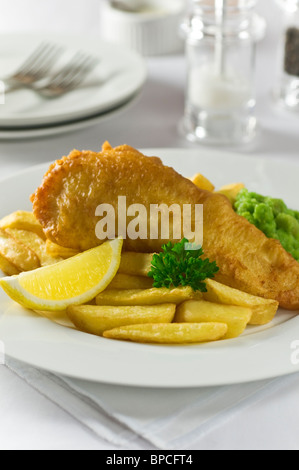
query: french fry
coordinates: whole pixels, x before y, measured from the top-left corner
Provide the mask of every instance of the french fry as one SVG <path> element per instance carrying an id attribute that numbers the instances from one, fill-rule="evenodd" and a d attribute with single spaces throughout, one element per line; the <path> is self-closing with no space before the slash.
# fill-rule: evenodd
<path id="1" fill-rule="evenodd" d="M 18 275 L 20 272 L 14 264 L 9 261 L 3 256 L 0 253 L 0 270 L 7 276 L 9 276 Z"/>
<path id="2" fill-rule="evenodd" d="M 201 173 L 197 173 L 191 178 L 190 178 L 193 183 L 200 189 L 206 190 L 212 192 L 215 190 L 215 186 L 203 175 Z"/>
<path id="3" fill-rule="evenodd" d="M 107 288 L 108 289 L 128 290 L 133 289 L 147 289 L 153 287 L 153 279 L 142 276 L 136 276 L 118 273 L 114 278 Z"/>
<path id="4" fill-rule="evenodd" d="M 230 184 L 222 187 L 216 192 L 225 195 L 230 201 L 233 206 L 236 201 L 236 199 L 241 189 L 245 188 L 245 185 L 242 183 L 233 183 L 235 184 Z"/>
<path id="5" fill-rule="evenodd" d="M 132 252 L 123 252 L 122 254 L 120 266 L 118 272 L 122 274 L 126 274 L 138 276 L 143 276 L 147 277 L 148 272 L 151 270 L 151 265 L 153 254 Z"/>
<path id="6" fill-rule="evenodd" d="M 70 248 L 66 248 L 58 245 L 49 240 L 46 240 L 46 250 L 48 255 L 55 258 L 57 257 L 60 258 L 67 259 L 76 255 L 80 253 L 76 250 Z"/>
<path id="7" fill-rule="evenodd" d="M 226 335 L 228 327 L 223 323 L 185 323 L 181 324 L 177 323 L 171 323 L 169 324 L 149 324 L 125 326 L 106 331 L 102 334 L 106 338 L 131 341 L 142 343 L 179 344 L 201 343 L 220 340 Z"/>
<path id="8" fill-rule="evenodd" d="M 40 261 L 40 265 L 44 266 L 58 262 L 62 260 L 62 258 L 54 257 L 48 255 L 46 248 L 46 242 L 38 235 L 36 233 L 25 230 L 13 229 L 7 229 L 5 231 L 18 241 L 22 243 L 29 248 L 36 254 Z"/>
<path id="9" fill-rule="evenodd" d="M 162 304 L 164 305 L 142 306 L 90 306 L 86 305 L 78 306 L 72 306 L 67 309 L 67 314 L 70 319 L 79 330 L 92 334 L 100 336 L 103 335 L 104 331 L 127 325 L 150 323 L 171 323 L 174 317 L 176 308 L 176 304 Z"/>
<path id="10" fill-rule="evenodd" d="M 250 308 L 252 311 L 252 315 L 248 325 L 264 325 L 270 323 L 274 318 L 277 312 L 279 305 L 278 301 L 257 297 L 219 283 L 211 279 L 206 279 L 207 292 L 203 294 L 203 299 L 208 301 L 222 304 L 240 306 Z"/>
<path id="11" fill-rule="evenodd" d="M 24 211 L 16 211 L 5 217 L 0 221 L 0 228 L 5 229 L 9 228 L 12 229 L 27 230 L 35 233 L 43 239 L 45 240 L 46 238 L 41 225 L 37 220 L 32 212 Z"/>
<path id="12" fill-rule="evenodd" d="M 187 300 L 193 299 L 193 289 L 190 287 L 180 287 L 172 289 L 164 288 L 159 288 L 128 290 L 119 290 L 113 289 L 104 291 L 96 297 L 96 305 L 105 305 L 109 306 L 116 305 L 120 306 L 125 305 L 129 306 L 136 305 L 153 305 L 167 303 L 179 304 Z"/>
<path id="13" fill-rule="evenodd" d="M 37 255 L 28 247 L 14 238 L 9 234 L 0 228 L 0 255 L 6 259 L 10 263 L 16 266 L 19 272 L 28 271 L 39 268 L 40 266 L 40 261 Z"/>
<path id="14" fill-rule="evenodd" d="M 178 323 L 192 323 L 215 322 L 226 323 L 228 327 L 228 331 L 223 339 L 235 338 L 239 336 L 243 333 L 251 318 L 252 314 L 252 310 L 248 308 L 244 307 L 224 305 L 205 301 L 194 301 L 187 301 L 178 306 L 177 309 L 174 321 Z"/>

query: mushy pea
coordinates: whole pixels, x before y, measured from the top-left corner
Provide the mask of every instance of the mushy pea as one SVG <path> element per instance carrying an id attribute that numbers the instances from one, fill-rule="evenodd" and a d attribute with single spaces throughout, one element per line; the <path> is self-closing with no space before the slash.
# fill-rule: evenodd
<path id="1" fill-rule="evenodd" d="M 286 251 L 290 253 L 299 262 L 299 211 L 295 211 L 288 208 L 282 200 L 264 196 L 251 192 L 246 189 L 242 189 L 238 195 L 234 207 L 235 211 L 240 215 L 244 217 L 264 233 L 267 237 L 279 240 Z"/>

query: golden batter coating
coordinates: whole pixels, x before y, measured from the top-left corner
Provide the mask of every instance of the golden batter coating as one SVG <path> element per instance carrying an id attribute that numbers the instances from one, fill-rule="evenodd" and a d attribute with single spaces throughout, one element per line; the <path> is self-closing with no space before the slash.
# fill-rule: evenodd
<path id="1" fill-rule="evenodd" d="M 109 204 L 115 208 L 116 222 L 118 228 L 118 197 L 126 197 L 126 208 L 135 203 L 142 204 L 150 214 L 150 205 L 158 204 L 162 202 L 170 206 L 174 203 L 179 204 L 189 204 L 199 198 L 200 194 L 194 184 L 178 174 L 171 168 L 163 166 L 160 159 L 156 157 L 146 157 L 134 149 L 128 146 L 124 146 L 113 149 L 106 143 L 101 153 L 86 151 L 80 152 L 75 150 L 68 156 L 54 163 L 44 177 L 42 184 L 31 197 L 34 214 L 40 222 L 47 237 L 52 241 L 62 246 L 82 251 L 98 246 L 102 242 L 97 238 L 95 229 L 100 217 L 95 215 L 96 209 L 100 204 Z M 129 251 L 145 251 L 150 252 L 159 251 L 162 243 L 169 239 L 145 240 L 132 240 L 128 238 L 124 242 L 124 250 Z M 150 223 L 147 231 L 150 233 Z M 134 219 L 133 215 L 128 221 Z"/>
<path id="2" fill-rule="evenodd" d="M 174 169 L 164 166 L 157 157 L 147 157 L 129 146 L 118 147 L 113 149 L 107 142 L 100 153 L 85 151 L 74 151 L 68 156 L 53 164 L 47 172 L 41 185 L 32 196 L 33 210 L 47 237 L 52 241 L 62 246 L 78 250 L 86 250 L 103 242 L 97 238 L 95 229 L 99 218 L 95 214 L 96 207 L 102 204 L 111 204 L 117 210 L 118 196 L 127 196 L 127 206 L 135 203 L 142 204 L 149 209 L 151 204 L 180 204 L 203 204 L 204 215 L 203 232 L 203 246 L 206 257 L 216 262 L 220 269 L 215 279 L 225 284 L 255 295 L 276 300 L 286 309 L 299 310 L 299 263 L 285 251 L 278 240 L 268 239 L 263 233 L 241 216 L 237 215 L 226 197 L 217 193 L 201 190 L 190 181 L 177 173 Z M 150 239 L 124 240 L 124 250 L 129 251 L 154 252 L 159 251 L 166 240 L 159 238 L 155 240 Z"/>

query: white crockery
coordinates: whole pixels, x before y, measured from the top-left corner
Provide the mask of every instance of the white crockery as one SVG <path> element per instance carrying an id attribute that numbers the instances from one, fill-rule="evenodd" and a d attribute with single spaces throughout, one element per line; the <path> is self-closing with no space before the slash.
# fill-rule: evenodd
<path id="1" fill-rule="evenodd" d="M 56 67 L 58 68 L 66 63 L 78 51 L 82 51 L 99 58 L 99 65 L 79 88 L 68 93 L 56 99 L 45 99 L 30 89 L 20 89 L 5 95 L 5 104 L 0 106 L 0 129 L 14 129 L 18 128 L 56 125 L 93 116 L 102 113 L 110 111 L 124 104 L 143 88 L 147 75 L 147 67 L 140 55 L 121 45 L 108 44 L 98 37 L 93 37 L 69 35 L 63 36 L 47 34 L 23 35 L 16 34 L 14 35 L 2 35 L 0 43 L 0 78 L 10 75 L 39 44 L 45 41 L 63 46 L 66 50 Z"/>
<path id="2" fill-rule="evenodd" d="M 286 375 L 299 371 L 299 361 L 294 361 L 294 346 L 299 339 L 299 316 L 294 312 L 280 311 L 272 323 L 262 327 L 249 327 L 243 335 L 235 339 L 206 344 L 185 346 L 165 346 L 136 344 L 127 342 L 110 340 L 87 334 L 51 321 L 21 307 L 9 299 L 4 292 L 0 292 L 0 339 L 4 345 L 7 356 L 20 360 L 35 367 L 72 377 L 106 383 L 135 386 L 165 388 L 184 388 L 242 383 Z M 206 148 L 193 149 L 153 149 L 141 150 L 147 155 L 162 157 L 164 163 L 173 167 L 185 176 L 191 176 L 200 171 L 218 187 L 225 184 L 243 181 L 249 189 L 273 196 L 283 198 L 290 207 L 299 209 L 298 203 L 299 197 L 297 179 L 299 167 L 298 163 L 253 156 L 247 157 L 241 155 L 216 151 Z M 27 170 L 0 182 L 0 218 L 17 209 L 31 210 L 29 195 L 40 185 L 43 175 L 49 167 L 44 164 Z"/>
<path id="3" fill-rule="evenodd" d="M 112 7 L 108 0 L 104 0 L 101 6 L 101 13 L 100 30 L 103 38 L 109 42 L 126 45 L 144 56 L 151 56 L 167 54 L 179 53 L 183 52 L 183 41 L 180 36 L 179 32 L 180 24 L 183 18 L 187 6 L 185 0 L 147 0 L 143 5 L 145 6 L 135 11 L 125 11 L 118 9 Z"/>

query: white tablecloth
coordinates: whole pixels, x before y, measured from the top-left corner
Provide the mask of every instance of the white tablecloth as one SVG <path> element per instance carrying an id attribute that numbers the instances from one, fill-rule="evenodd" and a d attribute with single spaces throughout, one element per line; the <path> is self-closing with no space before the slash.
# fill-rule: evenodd
<path id="1" fill-rule="evenodd" d="M 161 147 L 195 147 L 178 135 L 177 126 L 183 112 L 186 62 L 183 56 L 148 58 L 149 77 L 142 94 L 137 103 L 125 113 L 95 127 L 73 134 L 35 141 L 0 142 L 0 176 L 10 175 L 20 169 L 44 162 L 51 161 L 67 153 L 74 148 L 98 149 L 106 139 L 113 145 L 127 143 L 138 148 Z M 35 390 L 6 367 L 0 364 L 0 407 L 0 449 L 121 449 L 97 437 L 60 408 Z M 299 449 L 298 379 L 292 382 L 292 388 L 274 390 L 270 397 L 262 397 L 259 401 L 244 409 L 218 431 L 210 433 L 205 440 L 192 444 L 192 449 L 276 449 Z M 258 46 L 257 77 L 257 110 L 260 128 L 259 136 L 251 146 L 243 148 L 231 148 L 232 152 L 254 153 L 268 157 L 283 159 L 299 159 L 299 117 L 279 111 L 272 102 L 271 89 L 275 82 L 276 66 L 276 52 L 280 19 L 279 11 L 272 0 L 261 0 L 259 9 L 268 22 L 267 38 Z M 85 34 L 98 34 L 100 0 L 5 0 L 1 2 L 0 32 L 44 30 L 62 32 L 75 31 Z M 134 442 L 134 449 L 149 449 L 154 448 L 140 438 Z"/>

